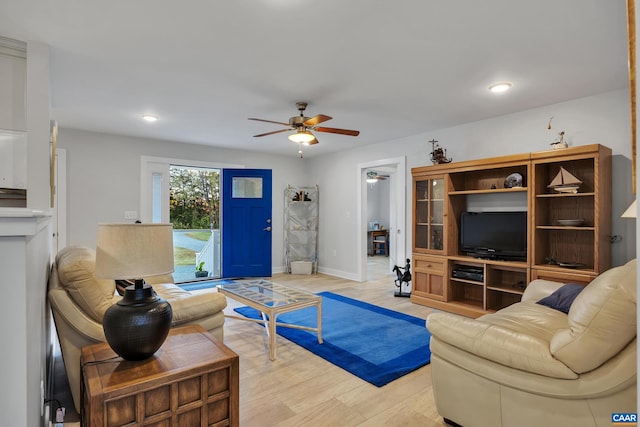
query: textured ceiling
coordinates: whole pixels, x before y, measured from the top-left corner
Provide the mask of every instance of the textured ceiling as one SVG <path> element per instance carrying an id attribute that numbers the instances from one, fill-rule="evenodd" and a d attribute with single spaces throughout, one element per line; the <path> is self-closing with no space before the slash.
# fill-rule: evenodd
<path id="1" fill-rule="evenodd" d="M 340 1 L 278 0 L 189 1 L 149 0 L 96 2 L 84 0 L 1 0 L 0 5 L 0 35 L 21 40 L 46 42 L 50 47 L 53 116 L 63 127 L 260 151 L 296 156 L 296 146 L 282 133 L 255 139 L 252 135 L 281 129 L 277 124 L 248 121 L 249 116 L 282 122 L 297 114 L 295 101 L 308 101 L 307 117 L 321 113 L 334 117 L 325 126 L 361 130 L 359 137 L 317 133 L 320 143 L 305 150 L 305 157 L 402 137 L 627 87 L 626 5 L 623 0 L 458 1 L 410 0 L 396 2 L 363 0 Z M 513 81 L 513 91 L 500 95 L 490 94 L 487 85 L 499 80 Z M 142 113 L 156 114 L 161 119 L 152 125 L 139 119 Z"/>

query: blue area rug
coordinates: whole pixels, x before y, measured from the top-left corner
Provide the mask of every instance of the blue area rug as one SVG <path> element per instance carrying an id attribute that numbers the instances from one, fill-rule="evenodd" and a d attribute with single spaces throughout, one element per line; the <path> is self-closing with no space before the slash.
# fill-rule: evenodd
<path id="1" fill-rule="evenodd" d="M 233 280 L 221 279 L 217 280 L 211 280 L 179 284 L 180 287 L 188 291 L 192 291 L 205 289 L 215 287 L 220 284 L 224 284 L 233 283 Z"/>
<path id="2" fill-rule="evenodd" d="M 429 333 L 425 326 L 425 320 L 329 292 L 318 293 L 323 298 L 322 305 L 323 321 L 322 330 L 323 344 L 319 344 L 315 332 L 277 326 L 277 333 L 332 363 L 374 385 L 380 387 L 430 362 Z M 279 315 L 277 322 L 316 327 L 317 318 L 316 307 L 309 307 L 304 309 Z M 259 319 L 262 315 L 256 310 L 249 307 L 239 307 L 234 310 L 247 318 Z"/>

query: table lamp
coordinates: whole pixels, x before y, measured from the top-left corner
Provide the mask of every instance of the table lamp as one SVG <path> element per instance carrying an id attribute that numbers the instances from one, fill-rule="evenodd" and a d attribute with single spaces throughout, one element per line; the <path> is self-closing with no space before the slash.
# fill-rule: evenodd
<path id="1" fill-rule="evenodd" d="M 153 355 L 160 347 L 167 337 L 172 319 L 172 310 L 169 303 L 157 295 L 150 285 L 145 282 L 143 277 L 172 273 L 174 269 L 173 248 L 173 232 L 171 224 L 99 224 L 96 253 L 95 277 L 110 279 L 135 279 L 135 284 L 127 287 L 121 300 L 106 310 L 103 320 L 103 328 L 107 342 L 114 351 L 125 360 L 143 360 Z"/>

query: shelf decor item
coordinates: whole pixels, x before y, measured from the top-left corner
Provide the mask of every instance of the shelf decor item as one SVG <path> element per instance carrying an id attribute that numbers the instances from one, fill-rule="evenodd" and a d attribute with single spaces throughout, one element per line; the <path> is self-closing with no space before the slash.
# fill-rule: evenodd
<path id="1" fill-rule="evenodd" d="M 566 141 L 564 141 L 564 131 L 560 131 L 558 135 L 559 135 L 559 140 L 555 141 L 550 144 L 552 148 L 552 149 L 556 150 L 557 149 L 561 149 L 568 148 L 568 145 Z"/>
<path id="2" fill-rule="evenodd" d="M 96 253 L 95 274 L 96 278 L 115 279 L 135 279 L 135 284 L 125 288 L 124 297 L 106 311 L 103 320 L 103 328 L 106 339 L 111 348 L 125 360 L 143 360 L 152 356 L 161 346 L 168 335 L 172 319 L 172 309 L 168 302 L 157 295 L 150 285 L 142 278 L 172 273 L 174 269 L 173 250 L 173 232 L 171 224 L 99 224 Z"/>
<path id="3" fill-rule="evenodd" d="M 506 177 L 504 184 L 504 188 L 521 188 L 523 185 L 523 178 L 521 174 L 517 173 L 513 173 Z"/>
<path id="4" fill-rule="evenodd" d="M 559 171 L 548 186 L 548 188 L 560 193 L 577 193 L 582 181 L 566 170 L 565 168 L 561 166 Z"/>
<path id="5" fill-rule="evenodd" d="M 450 163 L 452 160 L 452 158 L 446 158 L 446 150 L 440 147 L 437 140 L 433 139 L 433 140 L 429 141 L 432 145 L 432 152 L 430 153 L 430 157 L 433 164 L 441 164 Z"/>

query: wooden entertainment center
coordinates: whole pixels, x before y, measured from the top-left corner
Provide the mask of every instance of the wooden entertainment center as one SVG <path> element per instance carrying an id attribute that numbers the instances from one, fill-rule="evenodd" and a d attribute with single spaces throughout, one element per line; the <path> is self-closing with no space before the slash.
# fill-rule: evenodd
<path id="1" fill-rule="evenodd" d="M 475 317 L 498 310 L 520 300 L 526 285 L 532 280 L 539 278 L 562 282 L 586 284 L 611 266 L 611 149 L 599 144 L 582 146 L 413 168 L 413 279 L 412 302 L 471 317 Z M 525 261 L 502 260 L 499 255 L 483 258 L 470 256 L 460 248 L 460 222 L 462 214 L 468 211 L 480 212 L 499 211 L 527 211 L 527 250 Z M 575 193 L 572 189 L 560 191 L 549 187 L 562 168 L 581 181 Z"/>

